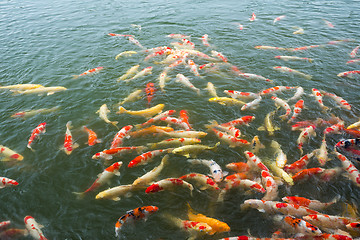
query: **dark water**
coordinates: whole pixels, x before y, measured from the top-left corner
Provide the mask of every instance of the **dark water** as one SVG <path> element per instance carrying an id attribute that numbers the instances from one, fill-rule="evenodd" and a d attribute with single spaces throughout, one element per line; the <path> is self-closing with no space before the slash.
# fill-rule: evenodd
<path id="1" fill-rule="evenodd" d="M 145 118 L 126 115 L 117 115 L 115 105 L 136 89 L 143 89 L 148 82 L 154 82 L 158 88 L 158 77 L 165 66 L 143 61 L 146 54 L 142 53 L 114 60 L 116 55 L 124 51 L 141 49 L 123 38 L 111 37 L 107 33 L 133 34 L 145 48 L 169 45 L 173 40 L 164 36 L 175 32 L 190 35 L 198 50 L 210 55 L 210 49 L 201 43 L 201 36 L 208 33 L 213 49 L 224 54 L 232 64 L 244 71 L 261 75 L 273 80 L 274 85 L 266 82 L 244 80 L 227 71 L 217 74 L 201 72 L 205 79 L 195 78 L 187 68 L 180 67 L 170 73 L 165 92 L 156 91 L 152 104 L 165 103 L 165 110 L 187 109 L 193 129 L 206 131 L 205 125 L 210 120 L 225 122 L 246 115 L 253 115 L 257 119 L 248 126 L 240 128 L 249 142 L 256 134 L 267 147 L 274 138 L 280 143 L 291 163 L 301 157 L 295 143 L 299 132 L 292 132 L 290 126 L 275 116 L 274 123 L 282 128 L 271 138 L 264 132 L 257 131 L 267 113 L 276 109 L 271 98 L 265 98 L 256 110 L 242 112 L 238 106 L 228 107 L 208 102 L 209 96 L 205 89 L 200 96 L 173 80 L 178 72 L 192 78 L 195 86 L 203 90 L 209 81 L 215 85 L 219 96 L 224 96 L 223 90 L 230 89 L 248 92 L 255 92 L 278 85 L 303 87 L 307 95 L 303 96 L 306 107 L 299 120 L 322 118 L 328 119 L 333 114 L 343 119 L 346 126 L 359 120 L 359 79 L 342 78 L 335 76 L 340 72 L 359 69 L 359 65 L 345 63 L 350 59 L 349 54 L 359 43 L 359 1 L 217 1 L 63 1 L 0 1 L 0 85 L 34 83 L 49 86 L 64 86 L 69 90 L 48 96 L 26 95 L 13 96 L 9 91 L 0 92 L 1 143 L 23 155 L 25 160 L 15 165 L 0 164 L 1 175 L 19 181 L 18 187 L 1 189 L 0 220 L 11 220 L 14 227 L 24 228 L 23 218 L 29 214 L 44 226 L 43 232 L 48 239 L 114 239 L 114 225 L 117 219 L 128 210 L 145 205 L 156 205 L 161 209 L 146 221 L 124 228 L 122 232 L 123 239 L 185 239 L 189 236 L 160 216 L 166 212 L 182 218 L 186 217 L 186 201 L 198 211 L 226 222 L 231 228 L 231 232 L 202 238 L 209 239 L 249 234 L 261 237 L 269 237 L 273 228 L 271 220 L 256 211 L 241 211 L 239 206 L 247 198 L 262 198 L 261 194 L 246 195 L 240 190 L 227 195 L 224 203 L 211 205 L 212 192 L 196 190 L 191 198 L 187 191 L 178 190 L 147 195 L 142 191 L 135 192 L 132 197 L 115 202 L 110 200 L 95 200 L 94 194 L 78 201 L 72 192 L 85 191 L 105 168 L 103 162 L 91 159 L 93 154 L 109 147 L 117 129 L 101 120 L 96 112 L 104 102 L 110 107 L 109 119 L 119 121 L 118 127 L 143 123 Z M 342 202 L 351 201 L 358 202 L 360 190 L 343 176 L 330 183 L 308 182 L 288 188 L 280 186 L 279 198 L 291 194 L 327 202 L 339 194 Z M 138 154 L 134 153 L 118 159 L 124 162 L 120 177 L 112 179 L 110 187 L 131 183 L 137 178 L 159 164 L 160 158 L 143 167 L 129 169 L 125 166 Z M 208 174 L 208 168 L 189 165 L 184 157 L 171 155 L 169 164 L 158 178 L 177 177 L 195 171 Z M 230 148 L 223 143 L 218 151 L 201 154 L 200 158 L 213 159 L 224 168 L 227 163 L 246 160 L 243 153 L 247 148 Z M 325 99 L 325 104 L 333 109 L 328 113 L 322 113 L 311 94 L 313 87 L 333 93 L 346 99 L 353 107 L 351 111 L 342 110 L 330 99 Z M 353 39 L 354 41 L 293 53 L 255 49 L 256 44 L 282 47 L 297 47 L 320 44 L 339 39 Z M 154 67 L 152 75 L 125 83 L 116 81 L 128 68 L 140 63 L 140 69 L 150 66 Z M 69 156 L 59 149 L 63 144 L 67 121 L 72 121 L 74 141 L 81 145 Z M 39 115 L 23 120 L 11 118 L 12 113 L 25 110 L 54 107 L 59 106 L 60 110 L 54 113 Z M 31 132 L 41 122 L 47 122 L 47 130 L 33 146 L 34 153 L 25 147 Z M 324 168 L 340 166 L 339 162 L 331 152 L 333 145 L 342 138 L 349 138 L 349 135 L 331 135 L 327 140 L 331 161 Z M 86 145 L 87 135 L 80 130 L 83 124 L 94 130 L 104 142 L 91 147 Z M 272 70 L 274 66 L 286 66 L 313 75 L 312 80 Z M 314 62 L 284 62 L 274 58 L 275 54 L 314 58 Z M 322 135 L 321 128 L 304 148 L 305 153 L 320 147 Z M 145 137 L 140 139 L 127 139 L 124 145 L 129 146 L 159 141 L 164 138 Z M 98 74 L 75 79 L 71 76 L 99 66 L 106 68 Z M 138 110 L 147 108 L 147 101 L 145 97 L 138 101 L 124 105 L 127 109 Z M 212 133 L 201 141 L 209 146 L 219 141 Z M 261 159 L 272 159 L 271 150 L 267 149 L 259 153 Z M 339 204 L 326 212 L 341 215 L 343 205 Z M 302 27 L 306 33 L 300 35 L 293 35 L 294 27 Z M 274 18 L 286 14 L 285 19 L 273 24 Z M 285 99 L 291 97 L 291 93 L 282 93 L 277 96 Z M 330 29 L 322 19 L 330 21 L 336 26 Z M 252 12 L 256 13 L 257 21 L 249 22 Z M 244 30 L 239 30 L 236 23 L 244 24 Z M 141 31 L 130 24 L 142 25 Z M 199 60 L 198 65 L 208 62 Z"/>

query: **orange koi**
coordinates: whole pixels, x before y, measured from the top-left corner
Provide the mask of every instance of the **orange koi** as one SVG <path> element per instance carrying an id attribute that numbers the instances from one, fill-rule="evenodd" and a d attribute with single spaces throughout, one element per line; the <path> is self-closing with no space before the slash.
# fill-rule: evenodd
<path id="1" fill-rule="evenodd" d="M 91 146 L 96 145 L 94 144 L 99 143 L 103 142 L 101 140 L 97 138 L 97 134 L 92 130 L 88 128 L 85 126 L 82 127 L 82 128 L 84 131 L 88 133 L 88 145 Z"/>
<path id="2" fill-rule="evenodd" d="M 323 173 L 325 169 L 321 168 L 308 168 L 310 169 L 305 169 L 298 172 L 293 176 L 292 175 L 292 179 L 295 181 L 293 182 L 298 182 L 307 180 L 312 176 Z"/>
<path id="3" fill-rule="evenodd" d="M 192 129 L 191 124 L 190 126 L 188 114 L 186 110 L 182 110 L 179 112 L 179 116 L 182 121 L 187 124 L 189 129 Z"/>
<path id="4" fill-rule="evenodd" d="M 226 165 L 226 168 L 231 169 L 229 170 L 235 171 L 240 173 L 241 172 L 245 172 L 249 171 L 249 167 L 247 163 L 243 162 L 232 162 L 234 163 L 230 163 Z"/>
<path id="5" fill-rule="evenodd" d="M 256 20 L 256 16 L 255 13 L 252 13 L 252 15 L 250 19 L 249 17 L 249 21 L 255 21 Z"/>
<path id="6" fill-rule="evenodd" d="M 148 107 L 150 107 L 150 103 L 154 96 L 154 94 L 156 90 L 156 88 L 155 88 L 153 83 L 151 82 L 149 82 L 146 86 L 145 90 L 147 98 L 148 104 L 147 103 Z"/>

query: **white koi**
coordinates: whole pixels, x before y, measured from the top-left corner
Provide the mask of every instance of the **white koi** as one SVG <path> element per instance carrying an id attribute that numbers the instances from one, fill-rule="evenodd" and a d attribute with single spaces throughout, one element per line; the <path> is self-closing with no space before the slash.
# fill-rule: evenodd
<path id="1" fill-rule="evenodd" d="M 152 74 L 152 71 L 153 67 L 149 66 L 151 67 L 147 67 L 142 70 L 136 74 L 131 78 L 124 81 L 128 81 L 127 82 L 138 78 L 143 77 L 147 75 Z"/>
<path id="2" fill-rule="evenodd" d="M 130 76 L 135 75 L 138 71 L 138 67 L 139 69 L 140 65 L 136 65 L 127 70 L 127 72 L 123 75 L 116 80 L 118 81 L 125 80 Z"/>
<path id="3" fill-rule="evenodd" d="M 278 106 L 280 106 L 284 108 L 286 112 L 284 115 L 279 116 L 282 120 L 286 120 L 290 115 L 291 113 L 291 109 L 289 105 L 283 100 L 277 97 L 273 96 L 270 98 L 275 101 L 275 105 Z"/>
<path id="4" fill-rule="evenodd" d="M 179 73 L 179 74 L 176 75 L 176 82 L 180 82 L 186 86 L 193 90 L 199 95 L 200 95 L 200 89 L 196 88 L 190 81 L 189 78 L 185 77 L 184 75 Z"/>
<path id="5" fill-rule="evenodd" d="M 300 76 L 309 80 L 313 77 L 312 76 L 301 72 L 297 70 L 282 66 L 277 66 L 272 68 L 278 71 L 288 73 L 292 73 L 296 75 Z"/>
<path id="6" fill-rule="evenodd" d="M 113 125 L 117 128 L 118 128 L 117 126 L 118 122 L 116 121 L 111 121 L 109 120 L 107 115 L 109 115 L 107 114 L 111 112 L 110 111 L 107 106 L 106 104 L 103 104 L 100 108 L 96 113 L 98 113 L 100 118 L 105 121 L 105 122 Z"/>

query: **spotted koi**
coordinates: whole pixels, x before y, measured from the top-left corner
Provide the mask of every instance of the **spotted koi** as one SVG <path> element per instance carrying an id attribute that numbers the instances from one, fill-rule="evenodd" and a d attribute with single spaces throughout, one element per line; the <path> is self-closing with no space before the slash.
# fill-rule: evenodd
<path id="1" fill-rule="evenodd" d="M 137 166 L 146 164 L 151 161 L 152 161 L 154 157 L 159 156 L 162 154 L 168 153 L 172 151 L 175 148 L 167 148 L 169 149 L 164 149 L 149 151 L 142 154 L 138 156 L 129 162 L 128 167 L 131 168 Z"/>
<path id="2" fill-rule="evenodd" d="M 32 142 L 40 135 L 38 134 L 45 133 L 46 129 L 45 130 L 46 125 L 45 121 L 44 123 L 41 123 L 33 130 L 31 135 L 28 141 L 27 147 L 30 149 L 32 149 L 31 146 Z"/>
<path id="3" fill-rule="evenodd" d="M 114 137 L 114 138 L 111 144 L 110 149 L 112 149 L 117 148 L 121 146 L 123 142 L 123 140 L 127 135 L 128 137 L 129 132 L 133 129 L 133 126 L 131 125 L 126 125 L 128 126 L 124 126 L 121 130 L 120 129 L 117 133 Z"/>

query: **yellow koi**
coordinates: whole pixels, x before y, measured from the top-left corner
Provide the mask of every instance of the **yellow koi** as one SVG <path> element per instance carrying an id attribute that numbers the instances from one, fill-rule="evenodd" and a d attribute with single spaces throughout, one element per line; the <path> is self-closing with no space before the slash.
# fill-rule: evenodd
<path id="1" fill-rule="evenodd" d="M 161 112 L 165 106 L 164 104 L 159 104 L 153 107 L 142 110 L 136 111 L 126 110 L 124 107 L 120 106 L 119 109 L 118 114 L 126 113 L 131 115 L 140 116 L 147 117 L 145 118 L 151 117 Z"/>

